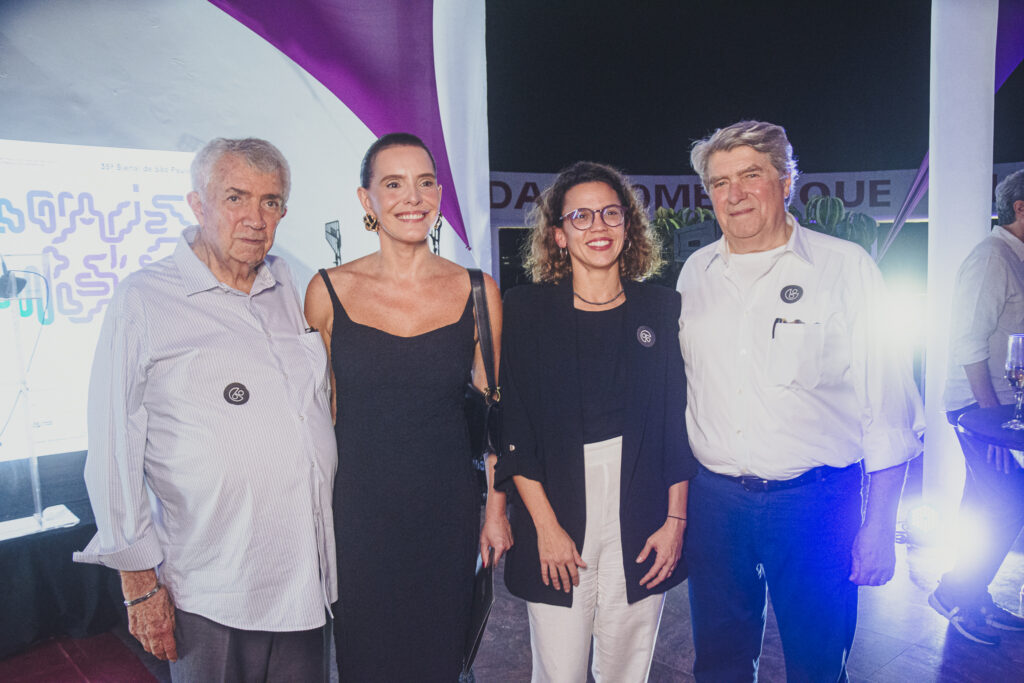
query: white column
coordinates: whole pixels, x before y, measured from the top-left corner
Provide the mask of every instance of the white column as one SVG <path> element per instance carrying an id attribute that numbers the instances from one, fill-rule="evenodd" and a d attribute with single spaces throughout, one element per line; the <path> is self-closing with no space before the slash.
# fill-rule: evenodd
<path id="1" fill-rule="evenodd" d="M 497 278 L 499 273 L 497 230 L 492 231 L 490 221 L 490 182 L 486 74 L 485 25 L 485 4 L 474 0 L 439 0 L 434 3 L 434 56 L 439 105 L 447 152 L 465 226 L 473 251 L 468 250 L 453 230 L 447 227 L 442 230 L 440 254 L 466 267 L 478 267 Z"/>
<path id="2" fill-rule="evenodd" d="M 925 401 L 928 427 L 925 440 L 924 498 L 942 513 L 941 520 L 952 520 L 960 498 L 964 476 L 963 457 L 951 428 L 946 424 L 942 400 L 948 360 L 948 331 L 954 276 L 966 255 L 988 233 L 991 215 L 995 44 L 997 29 L 998 0 L 932 0 L 929 140 L 930 154 L 929 189 L 928 292 L 928 333 Z"/>

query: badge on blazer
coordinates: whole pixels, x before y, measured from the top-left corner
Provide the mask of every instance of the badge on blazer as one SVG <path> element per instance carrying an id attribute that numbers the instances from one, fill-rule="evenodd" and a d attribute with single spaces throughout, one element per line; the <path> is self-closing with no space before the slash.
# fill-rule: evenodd
<path id="1" fill-rule="evenodd" d="M 642 325 L 637 330 L 636 336 L 639 343 L 646 348 L 651 348 L 655 344 L 656 338 L 652 329 L 648 326 Z"/>
<path id="2" fill-rule="evenodd" d="M 798 285 L 787 285 L 781 290 L 780 295 L 781 300 L 785 303 L 794 303 L 798 301 L 802 298 L 804 291 L 802 287 Z"/>
<path id="3" fill-rule="evenodd" d="M 249 390 L 243 384 L 235 382 L 226 386 L 223 392 L 223 396 L 228 403 L 234 405 L 240 405 L 244 404 L 249 400 L 250 394 Z"/>

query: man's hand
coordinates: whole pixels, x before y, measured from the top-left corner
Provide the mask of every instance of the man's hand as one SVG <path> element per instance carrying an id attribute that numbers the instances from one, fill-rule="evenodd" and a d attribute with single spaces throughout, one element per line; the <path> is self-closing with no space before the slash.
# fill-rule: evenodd
<path id="1" fill-rule="evenodd" d="M 143 602 L 127 608 L 129 620 L 129 631 L 138 640 L 145 650 L 160 660 L 177 661 L 176 643 L 174 636 L 174 608 L 167 589 L 162 586 L 157 594 Z"/>
<path id="2" fill-rule="evenodd" d="M 161 587 L 152 597 L 127 608 L 129 623 L 129 630 L 147 652 L 159 659 L 173 661 L 177 660 L 176 642 L 174 636 L 174 605 L 166 587 Z M 154 569 L 143 571 L 121 571 L 122 591 L 126 600 L 130 601 L 148 593 L 158 584 Z"/>
<path id="3" fill-rule="evenodd" d="M 850 581 L 858 585 L 878 586 L 883 585 L 893 578 L 895 569 L 895 525 L 886 526 L 875 524 L 865 524 L 860 530 L 855 538 L 852 550 L 852 563 Z"/>
<path id="4" fill-rule="evenodd" d="M 906 464 L 900 464 L 889 468 L 872 472 L 867 477 L 868 488 L 864 523 L 855 538 L 851 553 L 852 557 L 850 581 L 858 585 L 885 585 L 895 574 L 895 532 L 897 511 L 906 472 Z"/>
<path id="5" fill-rule="evenodd" d="M 1020 466 L 1008 448 L 1006 448 L 989 445 L 987 453 L 987 461 L 990 465 L 994 466 L 996 470 L 1008 474 L 1020 468 Z"/>

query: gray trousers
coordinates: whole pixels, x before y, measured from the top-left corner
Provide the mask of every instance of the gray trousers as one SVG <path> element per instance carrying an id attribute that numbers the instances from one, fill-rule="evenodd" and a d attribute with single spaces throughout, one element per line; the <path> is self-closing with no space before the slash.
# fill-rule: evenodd
<path id="1" fill-rule="evenodd" d="M 201 616 L 175 609 L 175 632 L 178 660 L 170 663 L 171 680 L 175 683 L 211 682 L 248 683 L 285 681 L 312 682 L 327 680 L 327 654 L 325 644 L 327 626 L 307 631 L 285 632 L 249 631 L 224 626 Z"/>

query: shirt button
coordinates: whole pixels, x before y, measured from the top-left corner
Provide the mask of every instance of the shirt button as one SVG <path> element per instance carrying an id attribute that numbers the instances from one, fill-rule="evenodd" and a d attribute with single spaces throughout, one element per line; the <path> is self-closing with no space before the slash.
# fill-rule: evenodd
<path id="1" fill-rule="evenodd" d="M 299 420 L 304 422 L 305 421 L 305 417 L 303 415 L 299 415 Z"/>
<path id="2" fill-rule="evenodd" d="M 516 450 L 516 446 L 513 444 L 509 444 L 508 449 L 510 452 L 514 452 Z"/>

